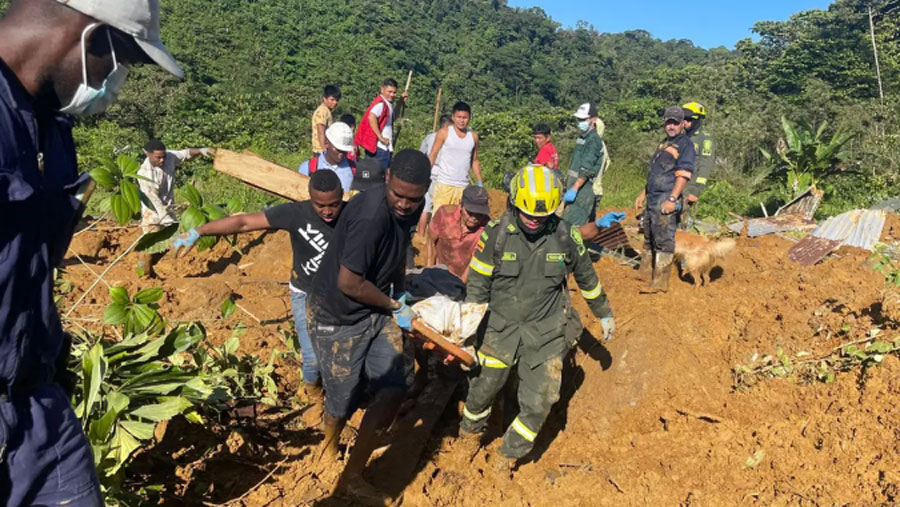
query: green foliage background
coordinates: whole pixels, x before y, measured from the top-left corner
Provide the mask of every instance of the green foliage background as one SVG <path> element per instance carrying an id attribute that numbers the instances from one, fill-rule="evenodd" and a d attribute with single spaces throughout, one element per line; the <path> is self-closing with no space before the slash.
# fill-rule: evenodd
<path id="1" fill-rule="evenodd" d="M 715 182 L 700 212 L 724 218 L 726 203 L 734 213 L 758 213 L 760 201 L 776 206 L 777 197 L 756 191 L 766 168 L 759 147 L 772 151 L 781 135 L 780 116 L 817 125 L 826 119 L 833 128 L 844 126 L 857 134 L 849 148 L 852 155 L 841 176 L 833 178 L 823 209 L 832 212 L 868 204 L 897 192 L 898 127 L 900 56 L 900 3 L 896 0 L 837 0 L 826 10 L 801 11 L 784 22 L 760 21 L 754 28 L 759 40 L 744 39 L 731 48 L 702 49 L 692 44 L 687 29 L 682 40 L 660 41 L 641 29 L 614 34 L 599 33 L 585 23 L 565 30 L 538 8 L 510 8 L 504 0 L 286 0 L 277 2 L 249 2 L 245 0 L 162 0 L 163 39 L 188 72 L 181 83 L 155 67 L 135 68 L 119 103 L 103 116 L 82 120 L 75 131 L 83 170 L 98 168 L 101 158 L 120 153 L 137 156 L 148 137 L 159 137 L 172 148 L 209 145 L 239 150 L 248 148 L 287 166 L 295 166 L 310 154 L 310 117 L 325 84 L 340 84 L 345 95 L 337 112 L 360 116 L 387 75 L 403 82 L 409 69 L 414 71 L 411 97 L 398 147 L 416 147 L 431 127 L 436 91 L 441 85 L 443 111 L 459 99 L 474 105 L 473 125 L 483 139 L 482 159 L 488 185 L 498 186 L 505 170 L 519 167 L 533 154 L 529 127 L 538 120 L 551 123 L 565 168 L 575 134 L 569 114 L 581 101 L 596 101 L 606 124 L 612 165 L 605 182 L 608 205 L 629 205 L 640 188 L 645 167 L 661 134 L 658 117 L 665 106 L 695 100 L 704 103 L 711 114 L 706 127 L 718 140 Z M 179 176 L 220 204 L 237 195 L 249 211 L 273 200 L 212 171 L 206 163 L 191 163 Z M 866 7 L 873 7 L 886 94 L 885 106 L 879 103 Z"/>

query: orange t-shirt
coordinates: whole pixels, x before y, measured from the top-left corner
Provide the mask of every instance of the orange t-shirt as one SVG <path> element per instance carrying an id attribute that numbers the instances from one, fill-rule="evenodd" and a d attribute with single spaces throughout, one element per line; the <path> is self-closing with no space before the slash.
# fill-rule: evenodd
<path id="1" fill-rule="evenodd" d="M 483 226 L 471 231 L 461 224 L 461 209 L 459 205 L 452 205 L 448 204 L 440 207 L 433 216 L 429 228 L 429 234 L 432 240 L 436 240 L 436 262 L 447 266 L 451 273 L 462 279 L 473 256 L 475 247 L 483 230 Z"/>

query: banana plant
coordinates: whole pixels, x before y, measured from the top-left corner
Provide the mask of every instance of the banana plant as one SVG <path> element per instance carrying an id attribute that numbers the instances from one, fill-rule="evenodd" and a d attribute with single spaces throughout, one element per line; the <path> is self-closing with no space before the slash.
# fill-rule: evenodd
<path id="1" fill-rule="evenodd" d="M 90 172 L 91 177 L 102 187 L 111 193 L 102 206 L 111 210 L 115 218 L 120 225 L 125 225 L 140 212 L 142 199 L 146 201 L 146 197 L 142 196 L 137 183 L 140 164 L 135 158 L 124 155 L 120 155 L 114 159 L 107 157 L 101 159 L 101 167 L 95 169 Z"/>
<path id="2" fill-rule="evenodd" d="M 189 203 L 189 207 L 182 212 L 180 221 L 182 230 L 186 232 L 193 228 L 197 228 L 211 221 L 226 217 L 229 214 L 219 206 L 211 204 L 205 204 L 202 196 L 192 184 L 187 184 L 179 190 L 181 197 Z M 219 238 L 216 236 L 205 236 L 197 241 L 196 245 L 199 252 L 210 248 L 216 244 Z"/>
<path id="3" fill-rule="evenodd" d="M 109 291 L 112 302 L 106 309 L 104 313 L 104 323 L 112 325 L 122 325 L 125 336 L 141 333 L 156 335 L 164 329 L 164 321 L 158 312 L 158 303 L 164 292 L 161 288 L 147 288 L 139 291 L 130 297 L 127 290 L 123 287 L 112 287 Z"/>

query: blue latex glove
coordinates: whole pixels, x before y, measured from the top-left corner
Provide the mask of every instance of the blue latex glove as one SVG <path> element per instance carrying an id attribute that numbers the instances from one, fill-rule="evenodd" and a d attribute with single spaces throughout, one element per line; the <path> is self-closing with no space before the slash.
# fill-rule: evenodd
<path id="1" fill-rule="evenodd" d="M 577 190 L 573 188 L 569 188 L 564 195 L 563 200 L 567 203 L 571 203 L 575 201 L 576 199 L 577 194 Z"/>
<path id="2" fill-rule="evenodd" d="M 614 223 L 620 222 L 625 219 L 627 213 L 621 212 L 609 212 L 600 218 L 596 220 L 595 224 L 599 227 L 605 228 L 609 227 Z"/>
<path id="3" fill-rule="evenodd" d="M 404 302 L 405 297 L 403 297 L 398 301 L 401 303 L 401 307 L 393 311 L 393 317 L 398 326 L 402 329 L 408 331 L 412 331 L 412 322 L 417 316 L 414 310 Z"/>
<path id="4" fill-rule="evenodd" d="M 613 317 L 601 318 L 601 324 L 603 335 L 604 340 L 608 341 L 612 339 L 615 328 L 615 322 Z"/>
<path id="5" fill-rule="evenodd" d="M 196 230 L 195 228 L 191 228 L 187 233 L 177 238 L 173 242 L 173 246 L 176 251 L 182 248 L 186 249 L 192 247 L 201 236 Z"/>
<path id="6" fill-rule="evenodd" d="M 481 188 L 483 187 L 483 183 L 482 181 L 478 181 L 477 184 L 478 187 Z"/>

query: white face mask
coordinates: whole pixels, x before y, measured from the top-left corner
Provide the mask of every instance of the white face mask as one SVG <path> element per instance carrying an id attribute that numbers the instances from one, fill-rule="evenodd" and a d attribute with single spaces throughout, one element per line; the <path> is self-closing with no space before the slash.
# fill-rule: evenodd
<path id="1" fill-rule="evenodd" d="M 95 22 L 84 29 L 81 38 L 83 80 L 76 91 L 70 103 L 61 109 L 60 112 L 78 116 L 84 116 L 102 113 L 116 100 L 126 80 L 129 70 L 127 66 L 118 64 L 111 38 L 107 29 L 107 35 L 114 64 L 114 68 L 106 78 L 99 90 L 88 86 L 86 63 L 86 37 L 89 31 L 99 25 Z"/>

